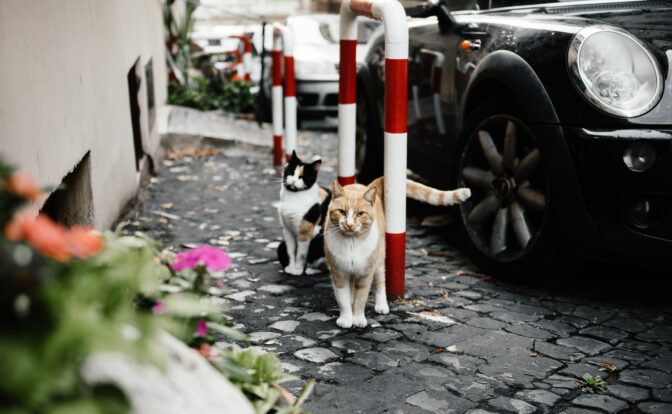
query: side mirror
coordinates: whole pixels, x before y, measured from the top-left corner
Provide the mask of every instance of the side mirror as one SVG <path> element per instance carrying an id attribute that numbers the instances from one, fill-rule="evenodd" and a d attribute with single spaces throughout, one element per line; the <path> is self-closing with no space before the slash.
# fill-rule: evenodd
<path id="1" fill-rule="evenodd" d="M 465 27 L 465 25 L 458 23 L 453 16 L 446 0 L 441 0 L 437 2 L 425 2 L 419 5 L 412 6 L 406 8 L 407 15 L 411 17 L 425 17 L 436 16 L 438 20 L 439 30 L 441 34 L 453 33 L 460 34 Z M 475 0 L 468 0 L 464 1 L 455 1 L 453 5 L 462 10 L 467 10 L 473 7 L 476 2 Z"/>

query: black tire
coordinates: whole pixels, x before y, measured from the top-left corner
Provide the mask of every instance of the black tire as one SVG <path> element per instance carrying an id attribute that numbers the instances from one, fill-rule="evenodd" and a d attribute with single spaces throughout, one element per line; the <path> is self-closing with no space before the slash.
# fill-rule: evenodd
<path id="1" fill-rule="evenodd" d="M 455 210 L 457 222 L 470 257 L 486 272 L 501 277 L 521 279 L 533 276 L 533 271 L 551 271 L 553 267 L 549 261 L 555 261 L 557 248 L 552 210 L 553 206 L 548 177 L 536 137 L 519 110 L 510 102 L 500 99 L 487 101 L 478 106 L 467 118 L 456 154 L 454 187 L 470 187 L 473 195 Z"/>
<path id="2" fill-rule="evenodd" d="M 376 121 L 377 119 L 375 112 L 375 103 L 371 102 L 364 90 L 359 84 L 358 86 L 357 102 L 356 131 L 356 151 L 355 160 L 357 175 L 357 182 L 366 184 L 383 175 L 383 157 L 382 126 Z"/>

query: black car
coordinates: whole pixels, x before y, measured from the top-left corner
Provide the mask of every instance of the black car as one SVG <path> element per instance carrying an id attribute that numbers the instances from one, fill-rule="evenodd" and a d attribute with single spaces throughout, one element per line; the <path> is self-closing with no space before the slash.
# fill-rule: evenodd
<path id="1" fill-rule="evenodd" d="M 471 187 L 473 196 L 459 208 L 459 222 L 475 259 L 493 273 L 524 268 L 546 257 L 547 247 L 559 241 L 591 259 L 668 266 L 672 261 L 672 1 L 581 1 L 450 12 L 446 3 L 431 4 L 408 11 L 426 17 L 409 19 L 408 168 L 439 188 Z M 358 72 L 357 166 L 360 182 L 382 173 L 383 122 L 384 43 L 381 35 Z"/>

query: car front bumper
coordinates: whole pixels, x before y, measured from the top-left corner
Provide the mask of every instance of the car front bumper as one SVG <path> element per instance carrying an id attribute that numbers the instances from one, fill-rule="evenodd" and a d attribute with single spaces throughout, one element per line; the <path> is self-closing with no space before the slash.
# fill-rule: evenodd
<path id="1" fill-rule="evenodd" d="M 549 172 L 552 202 L 562 235 L 570 247 L 582 255 L 603 261 L 639 263 L 656 266 L 672 266 L 672 130 L 592 130 L 551 125 L 538 125 L 533 127 L 541 142 L 543 162 Z M 623 153 L 626 147 L 639 140 L 645 140 L 654 146 L 657 156 L 654 166 L 645 172 L 632 172 L 623 163 Z M 637 225 L 632 216 L 635 204 L 647 199 L 655 207 L 650 226 Z"/>
<path id="2" fill-rule="evenodd" d="M 298 111 L 302 116 L 319 115 L 337 115 L 338 109 L 338 81 L 310 81 L 297 79 L 296 84 L 296 92 L 298 104 Z"/>

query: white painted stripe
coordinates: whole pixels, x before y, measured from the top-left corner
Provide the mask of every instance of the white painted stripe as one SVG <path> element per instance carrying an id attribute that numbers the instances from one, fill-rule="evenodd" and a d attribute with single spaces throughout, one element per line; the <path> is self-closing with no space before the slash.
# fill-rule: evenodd
<path id="1" fill-rule="evenodd" d="M 386 233 L 404 233 L 406 221 L 406 185 L 407 153 L 407 133 L 400 134 L 384 132 L 384 174 L 386 229 Z"/>
<path id="2" fill-rule="evenodd" d="M 245 67 L 243 63 L 240 63 L 236 65 L 236 70 L 239 76 L 243 77 L 245 74 Z"/>
<path id="3" fill-rule="evenodd" d="M 356 126 L 356 104 L 338 104 L 338 169 L 337 174 L 341 177 L 349 177 L 355 175 L 355 148 Z"/>
<path id="4" fill-rule="evenodd" d="M 392 43 L 385 42 L 385 59 L 408 59 L 408 50 L 409 48 L 408 39 L 405 39 L 405 41 Z M 387 28 L 386 29 L 386 33 L 388 33 Z"/>
<path id="5" fill-rule="evenodd" d="M 395 0 L 377 0 L 373 2 L 372 13 L 374 17 L 383 20 L 385 27 L 385 57 L 389 59 L 408 59 L 408 36 L 407 19 L 405 11 L 400 2 Z"/>
<path id="6" fill-rule="evenodd" d="M 245 68 L 245 72 L 246 74 L 250 73 L 251 75 L 252 65 L 252 57 L 251 53 L 247 52 L 249 53 L 244 53 L 243 58 L 243 63 Z"/>
<path id="7" fill-rule="evenodd" d="M 340 16 L 340 39 L 347 40 L 357 40 L 357 30 L 356 17 L 350 9 L 350 0 L 343 0 L 341 5 Z"/>
<path id="8" fill-rule="evenodd" d="M 272 127 L 273 135 L 282 135 L 283 131 L 283 91 L 282 86 L 278 85 L 272 87 Z"/>
<path id="9" fill-rule="evenodd" d="M 439 134 L 445 134 L 446 131 L 441 106 L 441 99 L 439 93 L 433 93 L 433 103 L 436 121 L 437 127 Z"/>
<path id="10" fill-rule="evenodd" d="M 285 110 L 285 150 L 286 154 L 290 154 L 296 149 L 297 135 L 297 104 L 296 97 L 292 96 L 284 98 Z"/>

